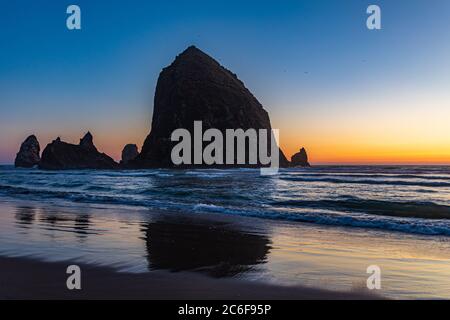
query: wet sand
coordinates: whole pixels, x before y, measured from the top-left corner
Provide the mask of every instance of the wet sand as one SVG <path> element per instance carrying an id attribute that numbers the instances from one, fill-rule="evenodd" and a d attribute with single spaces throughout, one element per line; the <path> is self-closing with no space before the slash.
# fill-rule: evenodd
<path id="1" fill-rule="evenodd" d="M 447 298 L 450 288 L 448 263 L 450 244 L 447 238 L 419 236 L 354 228 L 341 228 L 228 215 L 193 212 L 179 212 L 116 206 L 79 204 L 68 202 L 51 203 L 10 199 L 0 200 L 0 257 L 17 257 L 13 258 L 0 258 L 0 298 L 25 299 L 108 299 L 295 299 L 345 299 L 364 297 L 369 292 L 366 287 L 368 265 L 378 265 L 382 271 L 382 288 L 376 292 L 379 296 L 396 299 L 424 299 Z M 83 290 L 79 292 L 68 291 L 65 285 L 67 267 L 70 263 L 83 266 Z"/>
<path id="2" fill-rule="evenodd" d="M 361 292 L 337 292 L 301 287 L 278 286 L 234 279 L 218 279 L 188 272 L 174 272 L 156 271 L 138 274 L 117 272 L 110 268 L 84 265 L 79 265 L 81 269 L 81 290 L 68 290 L 66 286 L 67 277 L 66 270 L 71 263 L 65 262 L 50 263 L 24 258 L 10 258 L 0 257 L 0 299 L 31 299 L 35 300 L 54 299 L 139 299 L 166 300 L 181 300 L 202 299 L 206 300 L 227 299 L 287 300 L 308 299 L 375 299 L 381 297 Z"/>

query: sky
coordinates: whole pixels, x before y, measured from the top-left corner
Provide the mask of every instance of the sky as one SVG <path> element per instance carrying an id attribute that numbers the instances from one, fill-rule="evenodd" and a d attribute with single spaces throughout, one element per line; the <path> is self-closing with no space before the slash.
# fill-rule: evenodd
<path id="1" fill-rule="evenodd" d="M 235 73 L 258 99 L 269 113 L 273 128 L 280 129 L 280 146 L 289 157 L 304 145 L 313 164 L 450 164 L 450 0 L 394 0 L 241 1 L 201 1 L 47 0 L 17 0 L 0 3 L 0 164 L 12 163 L 22 141 L 30 134 L 36 134 L 43 150 L 47 143 L 59 136 L 65 141 L 75 143 L 88 131 L 92 132 L 97 148 L 118 160 L 125 144 L 134 143 L 141 147 L 146 136 L 150 132 L 154 92 L 159 72 L 189 45 L 195 45 Z M 381 7 L 382 30 L 369 30 L 366 26 L 367 8 L 371 3 Z M 67 30 L 67 6 L 75 4 L 81 8 L 81 30 Z"/>

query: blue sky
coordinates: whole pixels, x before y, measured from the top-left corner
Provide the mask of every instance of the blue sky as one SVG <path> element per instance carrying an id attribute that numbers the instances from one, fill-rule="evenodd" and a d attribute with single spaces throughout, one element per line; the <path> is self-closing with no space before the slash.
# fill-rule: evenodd
<path id="1" fill-rule="evenodd" d="M 450 74 L 450 2 L 446 0 L 337 1 L 102 1 L 98 0 L 60 1 L 2 1 L 0 9 L 0 39 L 3 45 L 0 53 L 0 163 L 11 163 L 20 143 L 28 134 L 35 133 L 43 146 L 57 136 L 74 143 L 90 129 L 99 148 L 117 158 L 124 144 L 133 142 L 141 146 L 150 128 L 154 91 L 159 71 L 189 45 L 193 44 L 208 53 L 239 76 L 270 113 L 273 126 L 280 129 L 282 147 L 290 154 L 303 145 L 309 148 L 313 162 L 407 162 L 433 158 L 437 162 L 450 163 L 450 131 L 443 120 L 450 120 L 449 94 Z M 382 11 L 382 30 L 372 32 L 366 28 L 366 9 L 369 4 L 378 4 Z M 70 31 L 66 28 L 66 7 L 71 4 L 79 4 L 82 14 L 82 30 Z"/>

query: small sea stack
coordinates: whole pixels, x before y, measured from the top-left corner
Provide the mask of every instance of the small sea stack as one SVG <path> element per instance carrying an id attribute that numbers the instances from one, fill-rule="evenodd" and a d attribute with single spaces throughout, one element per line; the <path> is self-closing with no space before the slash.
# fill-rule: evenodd
<path id="1" fill-rule="evenodd" d="M 294 154 L 291 158 L 291 166 L 294 167 L 310 167 L 310 165 L 308 161 L 308 156 L 305 148 L 302 147 L 298 153 Z"/>
<path id="2" fill-rule="evenodd" d="M 47 145 L 42 154 L 41 160 L 39 164 L 39 169 L 52 170 L 86 169 L 118 169 L 119 165 L 110 157 L 104 153 L 100 153 L 95 146 L 93 142 L 93 137 L 89 131 L 80 141 L 79 145 L 76 145 L 64 142 L 59 138 Z"/>
<path id="3" fill-rule="evenodd" d="M 123 165 L 127 165 L 129 161 L 136 159 L 136 158 L 139 154 L 137 145 L 135 144 L 127 144 L 122 151 L 121 164 Z"/>
<path id="4" fill-rule="evenodd" d="M 38 141 L 35 135 L 31 135 L 21 144 L 20 149 L 16 156 L 15 161 L 15 167 L 26 168 L 31 168 L 37 165 L 40 161 L 40 146 Z"/>

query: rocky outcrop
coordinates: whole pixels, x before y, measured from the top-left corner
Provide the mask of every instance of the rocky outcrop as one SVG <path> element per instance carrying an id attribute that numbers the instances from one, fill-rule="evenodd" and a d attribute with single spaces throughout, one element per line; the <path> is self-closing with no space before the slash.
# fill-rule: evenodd
<path id="1" fill-rule="evenodd" d="M 308 161 L 308 158 L 307 153 L 305 148 L 301 148 L 299 152 L 295 154 L 291 157 L 291 166 L 296 167 L 310 167 L 310 165 Z"/>
<path id="2" fill-rule="evenodd" d="M 136 167 L 142 168 L 155 167 L 174 167 L 171 158 L 171 150 L 176 143 L 171 142 L 170 138 L 173 131 L 179 128 L 187 129 L 193 137 L 194 121 L 203 121 L 203 131 L 213 127 L 224 133 L 226 129 L 271 129 L 270 119 L 267 112 L 252 94 L 237 77 L 237 76 L 223 67 L 211 57 L 195 47 L 191 46 L 178 56 L 172 64 L 162 70 L 158 79 L 154 102 L 154 107 L 151 132 L 146 139 L 140 154 L 132 163 Z M 280 166 L 288 166 L 289 162 L 280 149 Z"/>
<path id="3" fill-rule="evenodd" d="M 92 152 L 98 152 L 93 142 L 93 137 L 91 133 L 89 132 L 87 133 L 86 133 L 84 137 L 81 139 L 80 140 L 79 146 L 83 148 L 85 150 Z"/>
<path id="4" fill-rule="evenodd" d="M 118 165 L 112 158 L 105 154 L 99 152 L 93 143 L 92 135 L 88 132 L 80 141 L 79 145 L 70 144 L 62 141 L 58 138 L 46 146 L 42 154 L 41 160 L 39 164 L 39 169 L 54 170 L 81 169 L 117 169 Z"/>
<path id="5" fill-rule="evenodd" d="M 125 165 L 128 164 L 129 161 L 136 159 L 137 156 L 139 155 L 138 148 L 135 144 L 127 144 L 124 148 L 122 152 L 122 155 L 121 164 Z"/>
<path id="6" fill-rule="evenodd" d="M 15 161 L 15 167 L 29 168 L 33 167 L 39 163 L 40 159 L 40 146 L 38 141 L 35 135 L 31 135 L 21 144 L 20 149 L 16 156 Z"/>

